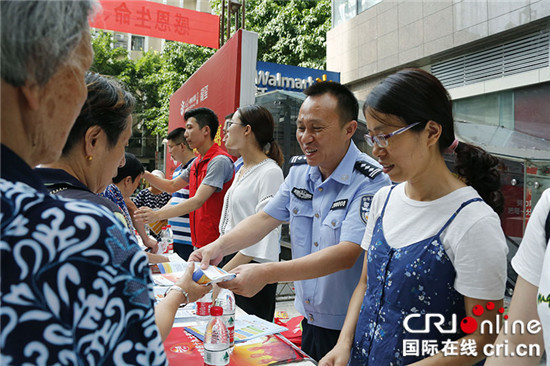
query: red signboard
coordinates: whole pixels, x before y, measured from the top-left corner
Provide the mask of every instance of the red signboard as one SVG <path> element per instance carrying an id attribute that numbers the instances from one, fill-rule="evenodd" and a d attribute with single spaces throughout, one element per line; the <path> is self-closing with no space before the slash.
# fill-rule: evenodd
<path id="1" fill-rule="evenodd" d="M 168 132 L 178 127 L 184 127 L 183 115 L 188 110 L 200 107 L 207 107 L 216 113 L 220 122 L 220 127 L 214 141 L 221 146 L 220 130 L 223 126 L 225 116 L 235 111 L 242 102 L 251 103 L 253 101 L 242 101 L 241 94 L 241 88 L 254 90 L 254 79 L 243 81 L 241 70 L 242 64 L 256 64 L 256 53 L 249 57 L 254 57 L 253 62 L 246 63 L 243 48 L 243 42 L 257 42 L 257 35 L 251 37 L 251 32 L 244 32 L 240 29 L 235 35 L 189 78 L 170 98 L 169 124 Z M 170 177 L 175 167 L 169 158 L 166 164 L 166 175 Z"/>
<path id="2" fill-rule="evenodd" d="M 100 0 L 102 8 L 90 23 L 91 27 L 148 36 L 214 48 L 218 48 L 219 26 L 219 17 L 211 14 L 165 5 L 150 1 L 130 1 Z"/>

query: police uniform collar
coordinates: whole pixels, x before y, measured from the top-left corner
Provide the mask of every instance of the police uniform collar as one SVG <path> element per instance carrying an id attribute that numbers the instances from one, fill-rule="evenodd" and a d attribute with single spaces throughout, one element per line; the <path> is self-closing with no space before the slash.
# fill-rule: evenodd
<path id="1" fill-rule="evenodd" d="M 350 140 L 350 145 L 345 155 L 336 168 L 328 178 L 336 181 L 342 184 L 346 185 L 350 185 L 355 163 L 360 152 L 352 140 Z M 310 167 L 309 173 L 310 179 L 314 180 L 322 175 L 318 167 Z"/>

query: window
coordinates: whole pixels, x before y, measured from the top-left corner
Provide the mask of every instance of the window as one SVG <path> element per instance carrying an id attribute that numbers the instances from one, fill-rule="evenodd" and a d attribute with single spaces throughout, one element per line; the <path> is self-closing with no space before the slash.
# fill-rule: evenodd
<path id="1" fill-rule="evenodd" d="M 353 18 L 353 17 L 357 15 L 357 0 L 333 0 L 332 12 L 333 17 L 332 22 L 334 27 Z"/>
<path id="2" fill-rule="evenodd" d="M 131 44 L 131 50 L 134 51 L 144 51 L 144 49 L 145 37 L 132 35 Z"/>
<path id="3" fill-rule="evenodd" d="M 383 0 L 332 0 L 332 27 L 336 27 L 338 25 L 351 19 L 357 15 L 377 4 Z"/>
<path id="4" fill-rule="evenodd" d="M 357 13 L 359 14 L 377 4 L 381 2 L 383 0 L 358 0 L 358 9 Z"/>
<path id="5" fill-rule="evenodd" d="M 113 48 L 122 48 L 127 49 L 127 35 L 123 33 L 115 33 L 113 36 Z"/>

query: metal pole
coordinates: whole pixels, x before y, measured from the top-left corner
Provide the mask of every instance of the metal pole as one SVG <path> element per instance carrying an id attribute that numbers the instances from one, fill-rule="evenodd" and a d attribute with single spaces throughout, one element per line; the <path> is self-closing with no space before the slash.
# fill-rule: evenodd
<path id="1" fill-rule="evenodd" d="M 228 0 L 227 3 L 227 17 L 228 15 L 227 22 L 227 39 L 228 41 L 230 37 L 230 33 L 231 15 L 231 0 Z"/>
<path id="2" fill-rule="evenodd" d="M 245 27 L 245 0 L 242 0 L 242 25 L 241 27 L 244 31 Z"/>
<path id="3" fill-rule="evenodd" d="M 224 43 L 224 39 L 225 19 L 225 0 L 222 0 L 222 10 L 220 22 L 221 22 L 219 33 L 219 49 Z"/>

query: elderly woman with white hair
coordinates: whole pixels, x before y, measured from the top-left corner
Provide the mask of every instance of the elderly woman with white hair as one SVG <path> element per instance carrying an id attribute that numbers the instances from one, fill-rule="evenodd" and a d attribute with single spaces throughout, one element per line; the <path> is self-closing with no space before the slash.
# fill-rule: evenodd
<path id="1" fill-rule="evenodd" d="M 162 342 L 171 326 L 179 304 L 191 301 L 208 289 L 187 281 L 192 275 L 192 267 L 155 310 L 147 258 L 127 230 L 107 208 L 85 201 L 65 199 L 51 196 L 32 167 L 54 162 L 59 158 L 70 131 L 87 97 L 85 75 L 93 57 L 87 20 L 93 10 L 94 2 L 89 0 L 72 1 L 0 1 L 1 51 L 1 88 L 0 267 L 1 271 L 0 296 L 0 363 L 8 365 L 31 364 L 40 365 L 63 364 L 132 364 L 165 365 L 167 361 Z"/>

